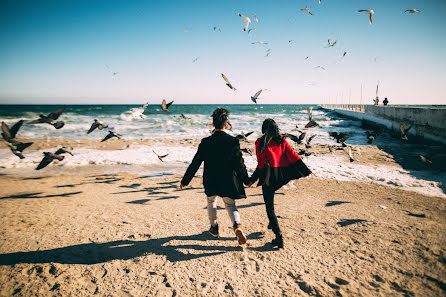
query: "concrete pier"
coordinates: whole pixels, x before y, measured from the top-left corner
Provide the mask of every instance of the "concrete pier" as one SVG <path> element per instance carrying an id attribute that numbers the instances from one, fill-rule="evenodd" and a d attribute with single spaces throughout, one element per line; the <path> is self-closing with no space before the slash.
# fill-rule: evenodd
<path id="1" fill-rule="evenodd" d="M 406 128 L 412 125 L 412 129 L 408 133 L 408 135 L 414 135 L 429 140 L 446 144 L 446 108 L 424 107 L 392 106 L 381 106 L 369 105 L 362 107 L 359 112 L 357 108 L 351 108 L 345 105 L 322 105 L 321 109 L 329 110 L 343 116 L 365 121 L 376 125 L 383 126 L 389 129 L 399 131 L 400 124 L 403 124 Z"/>

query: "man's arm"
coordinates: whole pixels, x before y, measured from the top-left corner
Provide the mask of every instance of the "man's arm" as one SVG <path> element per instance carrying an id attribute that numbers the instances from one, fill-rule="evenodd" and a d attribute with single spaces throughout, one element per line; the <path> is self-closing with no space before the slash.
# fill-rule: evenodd
<path id="1" fill-rule="evenodd" d="M 248 174 L 244 162 L 240 148 L 239 140 L 235 139 L 233 148 L 232 159 L 233 157 L 232 163 L 234 167 L 233 167 L 242 180 L 244 184 L 248 184 L 249 182 Z"/>
<path id="2" fill-rule="evenodd" d="M 182 189 L 183 187 L 188 185 L 194 176 L 203 161 L 203 141 L 202 141 L 199 146 L 197 151 L 191 163 L 187 169 L 181 182 L 180 188 Z"/>

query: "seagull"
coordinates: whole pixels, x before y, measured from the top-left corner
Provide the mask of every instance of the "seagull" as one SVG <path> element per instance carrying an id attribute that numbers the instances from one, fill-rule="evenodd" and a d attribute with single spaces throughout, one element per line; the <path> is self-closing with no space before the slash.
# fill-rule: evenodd
<path id="1" fill-rule="evenodd" d="M 160 161 L 164 162 L 164 160 L 162 160 L 170 154 L 161 155 L 157 154 L 154 150 L 152 150 L 155 155 L 157 156 Z"/>
<path id="2" fill-rule="evenodd" d="M 253 44 L 266 45 L 269 43 L 267 42 L 261 41 L 257 41 L 255 42 L 250 43 Z"/>
<path id="3" fill-rule="evenodd" d="M 109 72 L 114 76 L 118 74 L 119 74 L 119 72 L 115 72 L 111 71 L 108 65 L 105 65 Z"/>
<path id="4" fill-rule="evenodd" d="M 251 31 L 252 32 L 256 31 L 256 28 L 253 28 L 248 30 L 248 35 Z"/>
<path id="5" fill-rule="evenodd" d="M 330 41 L 330 39 L 328 39 L 328 43 L 327 47 L 334 47 L 336 45 L 337 41 L 337 40 L 333 42 Z"/>
<path id="6" fill-rule="evenodd" d="M 24 122 L 24 120 L 20 120 L 16 123 L 10 128 L 5 124 L 7 123 L 2 122 L 2 137 L 8 142 L 16 137 L 16 135 L 19 129 L 20 129 Z"/>
<path id="7" fill-rule="evenodd" d="M 420 13 L 421 11 L 417 9 L 407 9 L 409 10 L 405 10 L 404 13 L 410 12 L 409 13 L 411 14 L 416 13 Z"/>
<path id="8" fill-rule="evenodd" d="M 232 85 L 229 81 L 227 77 L 222 73 L 221 74 L 222 78 L 226 81 L 226 85 L 232 90 L 236 91 L 237 89 L 234 87 Z"/>
<path id="9" fill-rule="evenodd" d="M 119 139 L 120 139 L 122 135 L 119 134 L 112 131 L 109 131 L 109 134 L 104 137 L 101 141 L 102 142 L 106 141 L 111 138 L 115 137 Z"/>
<path id="10" fill-rule="evenodd" d="M 307 133 L 301 133 L 301 135 L 299 137 L 294 135 L 290 133 L 285 133 L 281 135 L 283 136 L 282 137 L 288 138 L 292 140 L 294 142 L 298 144 L 301 144 L 306 134 Z"/>
<path id="11" fill-rule="evenodd" d="M 372 142 L 376 139 L 379 134 L 377 131 L 373 131 L 373 132 L 366 131 L 365 133 L 367 138 L 367 143 L 372 144 Z"/>
<path id="12" fill-rule="evenodd" d="M 214 26 L 213 29 L 215 31 L 217 31 L 221 32 L 221 28 L 217 26 Z"/>
<path id="13" fill-rule="evenodd" d="M 432 165 L 432 161 L 431 161 L 426 157 L 422 155 L 419 155 L 421 161 L 426 164 L 431 165 Z"/>
<path id="14" fill-rule="evenodd" d="M 48 152 L 44 152 L 44 156 L 40 163 L 39 164 L 35 169 L 35 170 L 39 170 L 46 167 L 48 165 L 54 160 L 56 159 L 60 161 L 64 160 L 64 156 L 53 154 L 55 153 Z"/>
<path id="15" fill-rule="evenodd" d="M 242 131 L 243 132 L 235 137 L 239 140 L 249 141 L 247 139 L 248 135 L 249 137 L 253 132 L 254 134 L 254 131 L 246 133 L 246 134 Z"/>
<path id="16" fill-rule="evenodd" d="M 254 96 L 251 96 L 251 100 L 255 103 L 257 104 L 257 100 L 259 96 L 263 90 L 261 88 L 259 91 L 254 94 Z"/>
<path id="17" fill-rule="evenodd" d="M 172 101 L 166 104 L 166 100 L 164 98 L 161 105 L 162 110 L 165 112 L 169 112 L 168 108 L 171 106 L 174 101 Z"/>
<path id="18" fill-rule="evenodd" d="M 400 124 L 401 139 L 407 141 L 408 141 L 408 139 L 407 135 L 408 131 L 413 127 L 411 126 L 406 130 L 403 124 Z"/>
<path id="19" fill-rule="evenodd" d="M 195 63 L 199 60 L 199 57 L 197 57 L 193 59 L 192 62 Z"/>
<path id="20" fill-rule="evenodd" d="M 186 116 L 183 114 L 180 115 L 181 118 L 187 120 L 192 118 Z"/>
<path id="21" fill-rule="evenodd" d="M 311 143 L 312 139 L 316 136 L 315 134 L 313 135 L 308 138 L 307 139 L 307 143 L 305 145 L 306 148 L 311 148 L 310 141 Z"/>
<path id="22" fill-rule="evenodd" d="M 336 139 L 337 143 L 343 143 L 351 136 L 349 135 L 344 133 L 336 132 L 328 132 L 329 136 L 330 136 Z"/>
<path id="23" fill-rule="evenodd" d="M 259 22 L 259 21 L 257 17 L 255 13 L 254 16 L 254 20 L 255 22 Z"/>
<path id="24" fill-rule="evenodd" d="M 308 10 L 309 9 L 305 6 L 301 8 L 301 11 L 304 11 L 311 15 L 314 15 Z"/>
<path id="25" fill-rule="evenodd" d="M 374 11 L 372 10 L 359 10 L 356 12 L 361 13 L 359 12 L 364 12 L 368 14 L 369 14 L 369 23 L 372 24 L 372 16 L 374 13 Z"/>
<path id="26" fill-rule="evenodd" d="M 349 145 L 348 149 L 348 153 L 350 161 L 350 162 L 354 162 L 355 161 L 353 157 L 351 145 L 350 147 Z"/>
<path id="27" fill-rule="evenodd" d="M 94 121 L 91 126 L 89 130 L 88 129 L 87 134 L 91 133 L 93 131 L 97 128 L 97 129 L 102 130 L 104 128 L 108 128 L 108 125 L 105 125 L 105 124 L 101 122 L 96 119 L 94 119 Z"/>
<path id="28" fill-rule="evenodd" d="M 250 155 L 251 157 L 252 155 L 252 151 L 248 148 L 241 148 L 241 151 L 246 153 Z"/>
<path id="29" fill-rule="evenodd" d="M 243 31 L 247 31 L 248 29 L 248 27 L 251 21 L 249 17 L 246 17 L 239 13 L 239 16 L 242 18 L 245 23 L 245 25 Z"/>
<path id="30" fill-rule="evenodd" d="M 305 60 L 307 60 L 311 57 L 309 56 L 307 56 L 306 55 Z"/>
<path id="31" fill-rule="evenodd" d="M 55 122 L 64 111 L 66 109 L 59 109 L 58 111 L 52 112 L 47 116 L 40 114 L 40 118 L 36 120 L 34 120 L 28 123 L 28 124 L 32 124 L 47 123 L 53 126 L 57 129 L 59 129 L 63 127 L 64 126 L 64 122 L 62 121 Z"/>

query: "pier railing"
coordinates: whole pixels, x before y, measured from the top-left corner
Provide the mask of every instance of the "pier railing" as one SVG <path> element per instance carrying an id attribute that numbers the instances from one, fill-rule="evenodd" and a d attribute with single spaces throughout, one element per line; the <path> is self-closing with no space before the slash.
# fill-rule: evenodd
<path id="1" fill-rule="evenodd" d="M 324 108 L 333 110 L 334 109 L 341 109 L 354 111 L 361 112 L 366 112 L 367 106 L 369 105 L 361 104 L 322 104 L 324 105 L 320 105 Z"/>

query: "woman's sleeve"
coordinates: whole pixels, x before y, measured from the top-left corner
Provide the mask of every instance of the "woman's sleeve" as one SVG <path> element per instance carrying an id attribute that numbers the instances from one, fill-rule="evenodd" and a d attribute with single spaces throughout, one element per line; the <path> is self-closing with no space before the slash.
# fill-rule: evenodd
<path id="1" fill-rule="evenodd" d="M 291 147 L 288 142 L 284 139 L 283 140 L 285 148 L 285 152 L 287 157 L 290 162 L 290 163 L 294 163 L 301 159 L 297 154 Z"/>
<path id="2" fill-rule="evenodd" d="M 260 152 L 259 146 L 260 142 L 258 139 L 255 144 L 256 148 L 256 154 L 258 165 L 257 163 L 257 168 L 262 169 L 263 169 L 266 163 L 266 149 L 264 152 Z"/>

